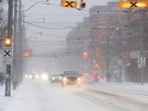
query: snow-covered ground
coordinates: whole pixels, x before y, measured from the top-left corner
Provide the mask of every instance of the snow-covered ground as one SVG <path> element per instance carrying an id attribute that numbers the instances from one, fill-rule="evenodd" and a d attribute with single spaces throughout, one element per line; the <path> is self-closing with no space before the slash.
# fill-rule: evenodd
<path id="1" fill-rule="evenodd" d="M 11 95 L 11 97 L 5 97 L 4 95 L 5 91 L 5 87 L 4 86 L 0 87 L 0 111 L 54 111 L 63 111 L 67 110 L 72 111 L 122 111 L 147 111 L 148 101 L 148 84 L 140 85 L 142 84 L 129 83 L 125 82 L 121 83 L 107 83 L 103 81 L 100 82 L 93 85 L 84 85 L 80 88 L 78 88 L 74 86 L 68 86 L 64 88 L 62 88 L 60 84 L 50 84 L 50 82 L 40 81 L 25 81 L 16 89 L 18 90 L 12 90 Z"/>

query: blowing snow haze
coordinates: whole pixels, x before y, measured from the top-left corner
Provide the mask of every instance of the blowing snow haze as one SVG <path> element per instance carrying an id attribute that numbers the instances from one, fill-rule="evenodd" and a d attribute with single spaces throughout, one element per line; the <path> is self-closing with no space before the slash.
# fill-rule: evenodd
<path id="1" fill-rule="evenodd" d="M 148 52 L 148 18 L 147 1 L 133 1 L 129 0 L 125 1 L 114 0 L 74 0 L 76 1 L 68 0 L 1 0 L 0 3 L 0 111 L 66 111 L 64 110 L 76 111 L 147 111 L 148 101 Z"/>

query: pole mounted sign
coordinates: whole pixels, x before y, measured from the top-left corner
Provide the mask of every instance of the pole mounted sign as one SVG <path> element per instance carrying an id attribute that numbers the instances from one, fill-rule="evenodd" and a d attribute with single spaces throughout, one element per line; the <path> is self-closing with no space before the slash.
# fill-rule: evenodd
<path id="1" fill-rule="evenodd" d="M 3 56 L 4 58 L 9 57 L 13 56 L 12 55 L 12 53 L 11 48 L 4 48 L 3 52 Z"/>
<path id="2" fill-rule="evenodd" d="M 133 1 L 123 1 L 119 2 L 119 8 L 148 8 L 148 1 L 144 0 L 135 0 Z"/>
<path id="3" fill-rule="evenodd" d="M 12 52 L 11 48 L 5 47 L 4 46 L 3 53 L 3 62 L 6 63 L 12 63 Z"/>
<path id="4" fill-rule="evenodd" d="M 77 1 L 64 0 L 61 1 L 61 6 L 63 7 L 72 8 L 76 8 L 77 6 Z"/>

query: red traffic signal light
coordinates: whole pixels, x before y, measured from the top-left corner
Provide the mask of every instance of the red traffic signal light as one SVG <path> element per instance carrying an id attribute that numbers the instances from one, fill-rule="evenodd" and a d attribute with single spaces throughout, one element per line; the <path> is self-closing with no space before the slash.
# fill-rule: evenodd
<path id="1" fill-rule="evenodd" d="M 5 47 L 11 47 L 12 45 L 12 39 L 7 37 L 6 39 L 5 37 L 3 42 Z"/>
<path id="2" fill-rule="evenodd" d="M 24 55 L 25 59 L 26 58 L 29 56 L 28 52 L 25 52 Z"/>
<path id="3" fill-rule="evenodd" d="M 88 52 L 83 52 L 83 58 L 86 59 L 88 58 Z"/>
<path id="4" fill-rule="evenodd" d="M 95 68 L 98 68 L 100 66 L 97 64 L 95 64 Z"/>
<path id="5" fill-rule="evenodd" d="M 26 50 L 24 53 L 24 56 L 25 58 L 33 56 L 32 55 L 32 49 L 28 49 L 30 50 Z"/>

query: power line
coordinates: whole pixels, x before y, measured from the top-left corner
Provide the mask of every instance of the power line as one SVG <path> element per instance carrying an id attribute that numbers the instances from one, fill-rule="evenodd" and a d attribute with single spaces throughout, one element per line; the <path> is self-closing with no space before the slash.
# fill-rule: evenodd
<path id="1" fill-rule="evenodd" d="M 77 27 L 68 27 L 56 28 L 52 28 L 41 26 L 28 22 L 24 21 L 23 22 L 33 26 L 45 29 L 51 29 L 55 30 L 56 29 L 57 30 L 66 29 L 79 28 Z"/>

